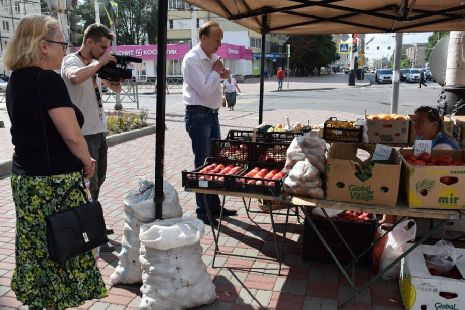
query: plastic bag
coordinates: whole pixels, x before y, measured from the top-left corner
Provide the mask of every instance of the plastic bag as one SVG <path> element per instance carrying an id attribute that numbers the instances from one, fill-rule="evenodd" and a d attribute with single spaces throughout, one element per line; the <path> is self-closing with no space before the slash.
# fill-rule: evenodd
<path id="1" fill-rule="evenodd" d="M 380 257 L 379 262 L 379 270 L 383 270 L 384 268 L 388 266 L 397 258 L 403 253 L 403 248 L 406 243 L 410 240 L 414 239 L 416 235 L 416 224 L 414 220 L 407 220 L 400 223 L 396 226 L 388 233 L 382 238 L 387 240 L 381 240 L 377 242 L 381 245 L 384 243 Z M 384 273 L 382 277 L 384 280 L 388 280 L 397 279 L 400 273 L 400 261 L 396 265 Z M 374 253 L 377 251 L 379 254 L 379 247 L 377 250 L 375 245 Z M 374 269 L 377 269 L 375 265 L 377 260 L 375 258 Z"/>
<path id="2" fill-rule="evenodd" d="M 425 260 L 429 271 L 434 275 L 441 275 L 445 274 L 451 270 L 455 266 L 457 259 L 456 251 L 452 243 L 446 240 L 439 240 L 434 246 L 433 251 L 435 255 L 425 255 Z"/>

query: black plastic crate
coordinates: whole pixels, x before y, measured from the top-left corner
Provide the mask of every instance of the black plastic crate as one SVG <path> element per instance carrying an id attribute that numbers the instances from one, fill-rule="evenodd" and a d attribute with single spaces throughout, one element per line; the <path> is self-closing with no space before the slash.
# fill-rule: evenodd
<path id="1" fill-rule="evenodd" d="M 213 189 L 226 191 L 232 189 L 231 179 L 235 175 L 222 175 L 209 173 L 205 173 L 199 172 L 204 168 L 211 164 L 215 163 L 224 165 L 225 166 L 230 165 L 239 166 L 243 168 L 236 173 L 241 174 L 247 169 L 247 165 L 245 162 L 233 161 L 222 161 L 215 158 L 207 158 L 204 165 L 192 171 L 182 171 L 182 187 L 193 188 Z"/>
<path id="2" fill-rule="evenodd" d="M 324 123 L 323 134 L 323 139 L 328 142 L 336 142 L 334 141 L 342 142 L 346 142 L 363 143 L 363 125 L 355 125 L 351 128 L 346 128 L 333 125 L 329 122 L 336 121 L 338 119 L 332 116 L 329 120 Z"/>
<path id="3" fill-rule="evenodd" d="M 254 161 L 255 157 L 256 147 L 255 143 L 244 141 L 225 140 L 221 140 L 211 139 L 211 157 L 217 158 L 219 160 L 252 161 Z"/>
<path id="4" fill-rule="evenodd" d="M 376 227 L 376 219 L 360 222 L 354 221 L 350 219 L 334 217 L 332 220 L 349 245 L 356 257 L 367 249 L 373 243 Z M 307 220 L 305 220 L 304 228 L 303 249 L 302 260 L 309 262 L 316 262 L 321 263 L 334 262 L 320 240 L 311 227 Z M 310 214 L 311 218 L 330 247 L 336 256 L 342 264 L 346 264 L 352 261 L 352 257 L 347 249 L 328 220 L 322 217 Z M 362 266 L 371 267 L 372 263 L 372 248 L 367 253 L 360 258 L 358 264 Z"/>
<path id="5" fill-rule="evenodd" d="M 290 144 L 295 137 L 300 136 L 304 134 L 303 132 L 293 133 L 295 132 L 266 132 L 256 131 L 256 142 L 273 143 L 283 143 Z M 230 130 L 228 134 L 226 139 L 229 140 L 247 141 L 249 142 L 253 141 L 253 131 Z"/>
<path id="6" fill-rule="evenodd" d="M 253 193 L 264 195 L 275 196 L 280 196 L 282 192 L 282 188 L 283 182 L 286 176 L 285 174 L 281 179 L 277 180 L 263 179 L 265 178 L 246 177 L 245 175 L 256 167 L 263 169 L 267 169 L 269 173 L 273 169 L 279 170 L 277 172 L 282 171 L 283 165 L 269 165 L 261 163 L 249 163 L 248 168 L 238 175 L 231 177 L 231 185 L 232 191 L 240 192 Z"/>
<path id="7" fill-rule="evenodd" d="M 286 159 L 286 154 L 289 144 L 283 143 L 257 143 L 256 148 L 256 156 L 255 161 L 269 165 L 284 166 Z"/>
<path id="8" fill-rule="evenodd" d="M 239 130 L 230 130 L 227 135 L 226 140 L 232 140 L 239 141 L 252 142 L 253 140 L 253 131 Z M 264 133 L 260 131 L 256 131 L 256 141 L 259 141 L 263 139 Z"/>

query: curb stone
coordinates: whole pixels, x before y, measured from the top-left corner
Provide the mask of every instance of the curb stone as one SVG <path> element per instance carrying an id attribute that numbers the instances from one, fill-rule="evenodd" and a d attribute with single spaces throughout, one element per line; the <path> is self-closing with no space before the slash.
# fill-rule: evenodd
<path id="1" fill-rule="evenodd" d="M 156 125 L 149 125 L 149 126 L 127 132 L 112 135 L 107 137 L 107 143 L 108 147 L 112 147 L 116 145 L 148 135 L 156 133 Z M 12 160 L 0 160 L 0 179 L 11 174 Z"/>

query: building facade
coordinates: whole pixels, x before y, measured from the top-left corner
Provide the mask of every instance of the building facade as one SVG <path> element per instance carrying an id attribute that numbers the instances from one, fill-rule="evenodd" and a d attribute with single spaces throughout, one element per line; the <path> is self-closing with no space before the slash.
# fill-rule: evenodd
<path id="1" fill-rule="evenodd" d="M 20 1 L 10 0 L 0 0 L 0 56 L 2 55 L 9 41 L 13 35 L 21 18 L 29 14 L 41 14 L 41 7 L 40 0 L 24 0 Z M 6 73 L 4 69 L 2 64 L 0 64 L 0 72 Z"/>
<path id="2" fill-rule="evenodd" d="M 192 47 L 192 43 L 197 44 L 198 28 L 207 21 L 215 21 L 219 23 L 223 30 L 223 35 L 222 46 L 218 52 L 223 59 L 226 67 L 230 68 L 231 72 L 235 75 L 247 76 L 260 74 L 262 35 L 235 23 L 229 21 L 210 12 L 193 7 L 182 0 L 168 0 L 168 18 L 167 33 L 168 43 L 175 44 L 182 44 L 187 43 L 189 47 Z M 267 35 L 265 42 L 265 67 L 269 73 L 276 72 L 278 67 L 286 65 L 287 61 L 285 51 L 285 43 L 288 36 L 280 35 Z M 169 61 L 167 69 L 167 75 L 181 75 L 181 60 L 175 61 Z M 194 24 L 196 29 L 192 32 L 193 26 Z"/>
<path id="3" fill-rule="evenodd" d="M 406 58 L 410 60 L 412 64 L 412 67 L 420 68 L 425 67 L 425 65 L 427 61 L 425 61 L 425 52 L 427 47 L 427 43 L 416 43 L 405 49 L 407 50 L 406 51 Z"/>

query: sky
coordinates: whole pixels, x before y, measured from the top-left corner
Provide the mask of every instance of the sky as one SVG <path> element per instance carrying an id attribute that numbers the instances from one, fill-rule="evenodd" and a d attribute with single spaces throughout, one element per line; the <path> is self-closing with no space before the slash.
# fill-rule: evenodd
<path id="1" fill-rule="evenodd" d="M 391 56 L 395 48 L 395 34 L 367 34 L 365 40 L 367 42 L 374 37 L 374 38 L 365 48 L 365 56 L 370 59 L 379 59 L 384 56 L 388 58 Z M 407 33 L 403 35 L 403 44 L 424 43 L 428 42 L 428 38 L 433 32 L 429 32 L 427 33 Z"/>

